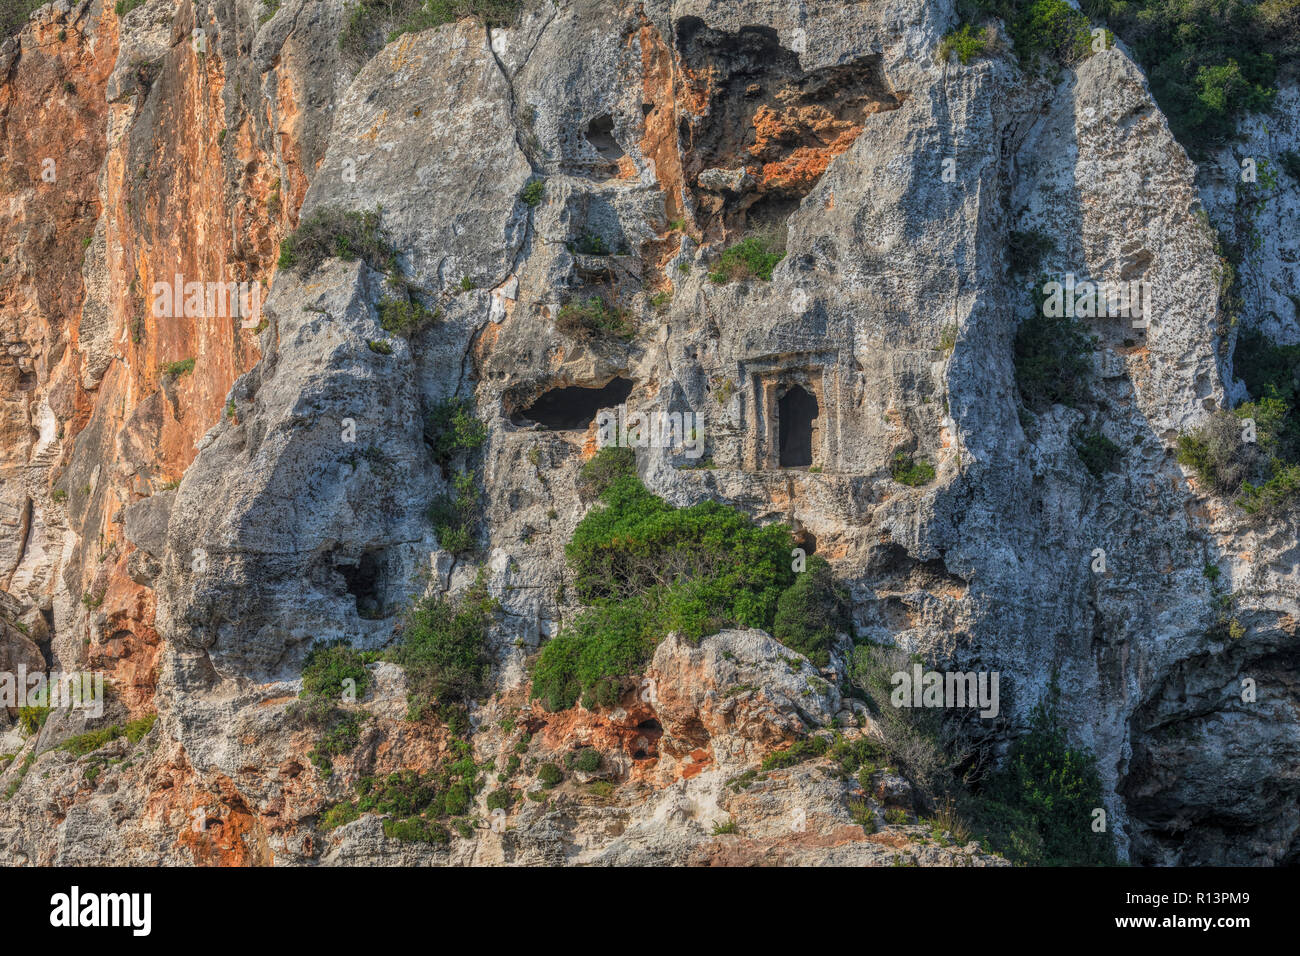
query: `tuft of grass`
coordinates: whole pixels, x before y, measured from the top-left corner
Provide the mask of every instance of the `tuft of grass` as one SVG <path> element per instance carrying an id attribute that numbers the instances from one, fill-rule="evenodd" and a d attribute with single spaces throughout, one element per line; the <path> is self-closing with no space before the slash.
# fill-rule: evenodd
<path id="1" fill-rule="evenodd" d="M 369 340 L 367 344 L 370 350 L 378 354 L 387 355 L 391 355 L 393 351 L 391 343 L 386 340 Z"/>
<path id="2" fill-rule="evenodd" d="M 966 65 L 974 58 L 992 56 L 996 51 L 996 34 L 991 27 L 972 28 L 970 24 L 963 24 L 961 27 L 945 35 L 940 44 L 938 57 L 940 62 L 948 62 L 954 53 L 962 65 Z"/>
<path id="3" fill-rule="evenodd" d="M 374 270 L 395 276 L 399 274 L 397 250 L 380 229 L 381 211 L 351 211 L 336 207 L 324 207 L 319 209 L 282 240 L 278 262 L 279 268 L 292 270 L 300 276 L 309 274 L 327 259 L 333 257 L 348 261 L 362 260 Z"/>
<path id="4" fill-rule="evenodd" d="M 709 273 L 709 279 L 716 284 L 721 284 L 755 278 L 764 281 L 771 281 L 774 267 L 785 257 L 785 250 L 781 249 L 775 237 L 767 235 L 749 236 L 726 249 L 720 257 L 715 270 Z"/>
<path id="5" fill-rule="evenodd" d="M 194 370 L 196 363 L 196 359 L 192 357 L 181 360 L 164 364 L 158 368 L 162 375 L 173 378 L 177 378 L 190 373 Z"/>
<path id="6" fill-rule="evenodd" d="M 725 822 L 714 824 L 712 831 L 712 835 L 717 836 L 722 835 L 735 834 L 739 833 L 738 824 L 733 820 L 729 820 Z"/>
<path id="7" fill-rule="evenodd" d="M 601 297 L 593 296 L 586 299 L 572 299 L 560 309 L 556 319 L 556 327 L 566 333 L 585 337 L 592 336 L 607 336 L 628 339 L 633 335 L 631 315 L 619 305 L 610 305 Z"/>

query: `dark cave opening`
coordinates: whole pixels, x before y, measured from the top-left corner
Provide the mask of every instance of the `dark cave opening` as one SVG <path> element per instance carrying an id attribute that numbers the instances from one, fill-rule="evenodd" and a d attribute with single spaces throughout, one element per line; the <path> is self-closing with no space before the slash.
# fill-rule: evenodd
<path id="1" fill-rule="evenodd" d="M 512 423 L 519 426 L 537 424 L 548 430 L 585 430 L 594 420 L 601 409 L 613 408 L 623 403 L 631 392 L 635 382 L 629 379 L 616 377 L 604 386 L 598 388 L 571 386 L 549 389 L 525 408 L 515 411 L 511 417 Z"/>
<path id="2" fill-rule="evenodd" d="M 813 420 L 818 417 L 819 411 L 816 399 L 801 386 L 793 385 L 778 400 L 779 466 L 784 467 L 804 467 L 812 465 L 812 444 Z"/>
<path id="3" fill-rule="evenodd" d="M 381 562 L 381 551 L 365 551 L 355 563 L 338 563 L 335 567 L 345 580 L 347 591 L 355 597 L 358 614 L 364 618 L 374 618 L 382 616 L 384 608 L 383 593 L 383 576 Z"/>
<path id="4" fill-rule="evenodd" d="M 613 133 L 614 126 L 612 117 L 608 115 L 603 115 L 592 120 L 589 124 L 586 131 L 586 139 L 596 150 L 603 159 L 616 163 L 624 157 L 624 152 L 615 139 Z"/>

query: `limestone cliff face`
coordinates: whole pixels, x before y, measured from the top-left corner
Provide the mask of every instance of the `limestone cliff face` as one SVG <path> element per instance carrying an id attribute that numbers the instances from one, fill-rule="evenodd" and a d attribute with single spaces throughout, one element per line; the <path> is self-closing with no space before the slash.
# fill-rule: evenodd
<path id="1" fill-rule="evenodd" d="M 628 408 L 698 413 L 712 468 L 693 468 L 681 449 L 640 448 L 637 470 L 650 490 L 679 505 L 713 498 L 794 526 L 849 586 L 857 636 L 1004 677 L 1004 742 L 1058 674 L 1072 737 L 1098 754 L 1109 818 L 1124 854 L 1140 864 L 1294 862 L 1300 846 L 1300 691 L 1295 682 L 1299 546 L 1293 523 L 1257 524 L 1199 487 L 1174 458 L 1177 437 L 1238 395 L 1210 220 L 1226 219 L 1232 154 L 1197 168 L 1173 138 L 1135 63 L 1114 47 L 1049 80 L 1024 74 L 1011 56 L 941 64 L 934 51 L 956 20 L 950 2 L 535 2 L 507 29 L 469 20 L 395 38 L 367 60 L 340 52 L 344 0 L 149 1 L 119 18 L 102 0 L 59 0 L 0 49 L 0 246 L 0 628 L 0 664 L 105 671 L 116 689 L 106 721 L 160 715 L 143 742 L 117 737 L 88 762 L 54 746 L 83 728 L 81 713 L 55 714 L 32 736 L 0 712 L 0 862 L 267 863 L 1001 863 L 978 848 L 923 844 L 917 827 L 896 822 L 869 835 L 854 822 L 854 800 L 883 812 L 910 800 L 901 778 L 867 794 L 814 761 L 775 772 L 753 789 L 728 785 L 799 736 L 872 723 L 841 689 L 846 647 L 821 671 L 759 631 L 725 631 L 694 646 L 673 636 L 660 645 L 639 689 L 614 707 L 549 713 L 528 699 L 528 659 L 574 615 L 562 548 L 586 510 L 577 473 L 596 446 L 595 394 L 556 390 L 624 387 Z M 481 574 L 502 607 L 492 632 L 494 693 L 471 710 L 473 757 L 500 770 L 516 752 L 544 760 L 588 744 L 608 755 L 591 788 L 513 804 L 506 827 L 482 826 L 437 847 L 391 839 L 373 814 L 325 831 L 320 817 L 363 777 L 432 766 L 448 749 L 445 728 L 406 719 L 406 677 L 394 664 L 374 664 L 359 743 L 324 777 L 310 763 L 316 738 L 294 710 L 304 654 L 320 639 L 385 648 L 411 599 L 466 588 Z M 1008 269 L 1011 235 L 1032 229 L 1057 238 L 1042 271 L 1149 284 L 1155 309 L 1147 329 L 1098 319 L 1093 403 L 1021 418 L 1013 362 L 1015 327 L 1033 292 Z M 382 352 L 378 305 L 393 285 L 362 262 L 331 260 L 303 275 L 275 267 L 280 238 L 328 207 L 379 209 L 406 279 L 436 303 L 439 320 Z M 451 396 L 470 398 L 488 427 L 477 559 L 442 550 L 425 512 L 448 485 L 424 438 L 424 412 Z M 1242 276 L 1251 315 L 1273 314 L 1272 336 L 1300 342 L 1294 311 L 1297 183 L 1286 178 Z M 157 317 L 151 290 L 175 279 L 256 284 L 265 302 L 257 324 L 229 315 Z M 785 229 L 787 253 L 770 280 L 717 284 L 707 277 L 724 245 L 759 228 Z M 576 337 L 555 322 L 562 303 L 597 289 L 618 293 L 637 326 L 629 339 Z M 793 384 L 816 400 L 809 467 L 781 467 L 778 416 Z M 1123 449 L 1115 470 L 1098 480 L 1079 462 L 1072 435 L 1097 429 Z M 1246 136 L 1296 148 L 1295 92 Z M 1208 565 L 1218 566 L 1244 633 L 1218 638 Z M 934 463 L 936 480 L 914 489 L 890 478 L 899 451 Z M 739 838 L 712 833 L 725 820 L 744 820 Z M 536 207 L 520 195 L 537 178 L 546 186 Z M 1258 702 L 1241 701 L 1243 677 L 1258 685 Z M 542 414 L 548 397 L 574 422 Z"/>

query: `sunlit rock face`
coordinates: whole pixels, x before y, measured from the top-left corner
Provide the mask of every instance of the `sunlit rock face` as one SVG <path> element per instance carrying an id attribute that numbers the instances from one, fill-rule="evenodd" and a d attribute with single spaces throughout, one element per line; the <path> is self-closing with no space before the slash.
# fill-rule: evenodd
<path id="1" fill-rule="evenodd" d="M 536 2 L 505 27 L 468 19 L 354 49 L 345 0 L 215 3 L 150 0 L 119 18 L 105 2 L 47 5 L 0 52 L 0 247 L 0 667 L 103 671 L 113 686 L 104 722 L 159 716 L 144 738 L 115 737 L 90 761 L 54 747 L 91 725 L 56 714 L 34 735 L 0 707 L 0 829 L 0 861 L 54 863 L 1000 865 L 977 844 L 936 846 L 886 812 L 914 808 L 911 784 L 893 775 L 868 790 L 821 758 L 750 779 L 770 754 L 806 737 L 875 733 L 867 706 L 847 690 L 851 635 L 819 667 L 757 629 L 665 639 L 619 700 L 551 713 L 530 697 L 530 661 L 578 612 L 563 548 L 591 504 L 578 479 L 611 409 L 689 419 L 700 442 L 648 442 L 635 455 L 645 486 L 677 506 L 713 499 L 794 528 L 801 546 L 826 558 L 848 591 L 855 637 L 921 654 L 941 668 L 999 673 L 1002 697 L 993 748 L 1003 752 L 1055 678 L 1072 742 L 1096 753 L 1108 822 L 1123 856 L 1138 864 L 1286 864 L 1300 848 L 1295 649 L 1299 549 L 1294 521 L 1253 522 L 1176 462 L 1177 437 L 1240 397 L 1211 224 L 1229 214 L 1234 155 L 1195 165 L 1172 136 L 1138 66 L 1113 46 L 1048 79 L 1023 72 L 1010 52 L 961 65 L 935 56 L 956 18 L 950 3 Z M 324 775 L 313 758 L 321 736 L 297 703 L 304 657 L 321 640 L 377 651 L 396 641 L 409 603 L 427 594 L 464 592 L 479 580 L 496 600 L 488 692 L 471 706 L 465 736 L 488 781 L 466 814 L 479 822 L 437 844 L 394 839 L 374 813 L 322 825 L 363 779 L 442 766 L 457 744 L 438 721 L 407 719 L 408 676 L 392 662 L 371 663 L 355 742 Z M 1087 402 L 1025 414 L 1017 389 L 1013 342 L 1041 272 L 1145 289 L 1148 319 L 1085 318 L 1095 340 Z M 469 400 L 488 430 L 475 462 L 482 495 L 473 554 L 446 551 L 429 518 L 430 504 L 455 490 L 426 433 L 428 411 L 451 397 Z M 1297 183 L 1284 177 L 1242 274 L 1252 316 L 1278 341 L 1300 341 L 1293 311 Z M 276 265 L 281 239 L 316 214 L 377 209 L 396 261 L 331 258 L 306 271 Z M 721 251 L 756 233 L 785 244 L 770 277 L 725 281 Z M 251 283 L 260 307 L 249 317 L 168 296 L 191 283 Z M 405 295 L 397 273 L 436 317 L 408 336 L 385 330 L 381 303 Z M 1299 148 L 1293 88 L 1244 133 Z M 622 307 L 620 334 L 595 334 L 565 305 L 601 295 Z M 1120 449 L 1111 470 L 1094 476 L 1075 450 L 1080 433 L 1102 433 Z M 1015 271 L 1013 237 L 1039 230 L 1055 240 L 1032 274 Z M 530 799 L 537 767 L 565 767 L 565 783 Z M 895 479 L 900 456 L 935 470 L 914 485 Z M 1218 626 L 1221 593 L 1233 593 L 1234 632 Z M 487 799 L 499 787 L 513 791 L 501 825 Z M 604 755 L 596 771 L 566 764 L 589 747 Z"/>

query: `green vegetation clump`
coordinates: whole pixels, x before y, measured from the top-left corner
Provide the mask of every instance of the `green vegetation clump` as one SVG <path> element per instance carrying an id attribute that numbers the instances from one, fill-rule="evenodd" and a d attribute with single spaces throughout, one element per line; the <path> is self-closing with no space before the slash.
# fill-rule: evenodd
<path id="1" fill-rule="evenodd" d="M 1021 397 L 1027 407 L 1036 411 L 1045 410 L 1055 403 L 1077 408 L 1087 396 L 1088 378 L 1092 368 L 1091 355 L 1095 348 L 1095 342 L 1081 323 L 1067 316 L 1055 317 L 1044 315 L 1041 305 L 1018 326 L 1014 348 L 1016 378 Z"/>
<path id="2" fill-rule="evenodd" d="M 313 750 L 308 753 L 308 758 L 315 767 L 322 778 L 327 778 L 333 774 L 333 759 L 351 752 L 360 743 L 360 729 L 365 717 L 361 714 L 334 708 L 324 733 Z"/>
<path id="3" fill-rule="evenodd" d="M 482 446 L 487 436 L 487 426 L 475 416 L 473 402 L 467 398 L 452 397 L 434 406 L 426 413 L 424 433 L 436 461 L 445 469 L 458 453 L 472 451 Z"/>
<path id="4" fill-rule="evenodd" d="M 450 841 L 450 833 L 446 828 L 437 822 L 417 817 L 397 819 L 385 819 L 382 826 L 385 837 L 404 842 L 418 842 L 439 845 L 447 845 Z"/>
<path id="5" fill-rule="evenodd" d="M 635 454 L 633 449 L 627 447 L 609 446 L 602 449 L 582 467 L 576 487 L 581 497 L 588 500 L 597 498 L 619 477 L 636 474 L 635 465 Z"/>
<path id="6" fill-rule="evenodd" d="M 719 284 L 753 278 L 757 278 L 763 281 L 771 281 L 774 267 L 785 257 L 784 249 L 779 248 L 777 240 L 771 236 L 762 235 L 748 237 L 733 245 L 723 252 L 714 271 L 709 273 L 709 279 L 713 282 Z"/>
<path id="7" fill-rule="evenodd" d="M 20 706 L 18 716 L 20 728 L 25 735 L 31 735 L 43 728 L 51 711 L 51 706 L 43 705 Z"/>
<path id="8" fill-rule="evenodd" d="M 808 561 L 804 571 L 796 575 L 795 582 L 779 597 L 772 634 L 778 641 L 803 654 L 819 667 L 829 664 L 829 652 L 838 632 L 849 630 L 848 595 L 835 581 L 828 563 L 821 555 L 813 555 Z"/>
<path id="9" fill-rule="evenodd" d="M 114 9 L 116 15 L 120 18 L 146 2 L 146 0 L 117 0 Z"/>
<path id="10" fill-rule="evenodd" d="M 454 474 L 451 481 L 452 493 L 441 495 L 430 505 L 428 514 L 440 547 L 456 555 L 471 553 L 475 546 L 474 528 L 477 518 L 481 494 L 474 471 L 468 470 Z"/>
<path id="11" fill-rule="evenodd" d="M 581 698 L 586 706 L 613 704 L 633 676 L 641 672 L 660 640 L 673 629 L 694 641 L 728 626 L 771 628 L 780 595 L 794 580 L 789 564 L 790 532 L 786 525 L 757 526 L 743 513 L 710 500 L 687 508 L 676 508 L 647 491 L 633 472 L 611 475 L 598 504 L 581 520 L 565 551 L 579 599 L 588 606 L 565 631 L 544 645 L 534 668 L 532 694 L 553 711 L 568 708 Z"/>
<path id="12" fill-rule="evenodd" d="M 490 662 L 484 646 L 498 605 L 481 580 L 461 595 L 453 598 L 441 596 L 424 598 L 411 609 L 401 629 L 401 642 L 388 653 L 389 658 L 407 671 L 411 711 L 418 714 L 434 701 L 445 704 L 474 699 L 486 692 Z"/>
<path id="13" fill-rule="evenodd" d="M 311 648 L 304 661 L 302 672 L 302 697 L 318 697 L 336 700 L 341 699 L 348 686 L 346 682 L 351 681 L 357 699 L 362 699 L 370 676 L 361 653 L 340 640 L 331 642 L 318 642 Z"/>
<path id="14" fill-rule="evenodd" d="M 896 452 L 891 463 L 891 475 L 896 482 L 913 487 L 919 487 L 934 479 L 936 472 L 932 465 L 923 459 L 917 460 L 903 452 Z"/>
<path id="15" fill-rule="evenodd" d="M 175 378 L 191 373 L 194 369 L 196 364 L 196 359 L 192 357 L 162 365 L 159 369 L 161 374 L 168 377 Z"/>
<path id="16" fill-rule="evenodd" d="M 296 230 L 282 240 L 278 268 L 294 270 L 299 276 L 309 274 L 328 258 L 334 257 L 347 261 L 362 260 L 374 270 L 395 276 L 400 273 L 396 249 L 382 232 L 380 226 L 381 211 L 350 211 L 337 207 L 322 207 L 301 223 Z"/>
<path id="17" fill-rule="evenodd" d="M 137 743 L 148 734 L 156 722 L 157 718 L 157 713 L 151 713 L 126 723 L 124 733 L 131 745 Z"/>
<path id="18" fill-rule="evenodd" d="M 573 299 L 563 305 L 556 318 L 556 327 L 567 334 L 582 336 L 609 336 L 630 339 L 633 333 L 632 316 L 619 305 L 611 305 L 598 295 L 584 299 Z"/>
<path id="19" fill-rule="evenodd" d="M 386 340 L 371 340 L 367 343 L 370 350 L 378 354 L 387 355 L 391 355 L 394 350 L 390 342 Z"/>
<path id="20" fill-rule="evenodd" d="M 565 761 L 566 766 L 586 773 L 595 773 L 601 768 L 602 760 L 600 753 L 593 748 L 587 747 L 579 751 L 566 754 Z"/>
<path id="21" fill-rule="evenodd" d="M 1100 478 L 1107 472 L 1111 471 L 1122 455 L 1121 448 L 1096 429 L 1080 432 L 1076 437 L 1074 446 L 1083 464 L 1094 477 Z"/>
<path id="22" fill-rule="evenodd" d="M 539 205 L 544 197 L 545 189 L 545 180 L 535 179 L 527 183 L 520 193 L 520 200 L 530 207 L 535 207 Z"/>
<path id="23" fill-rule="evenodd" d="M 733 820 L 727 821 L 715 824 L 712 830 L 712 835 L 716 836 L 721 835 L 735 834 L 739 832 L 738 824 Z"/>
<path id="24" fill-rule="evenodd" d="M 973 58 L 991 56 L 996 52 L 996 33 L 991 27 L 972 28 L 970 24 L 963 24 L 957 29 L 946 34 L 942 39 L 939 51 L 939 62 L 948 62 L 954 53 L 962 65 L 967 65 Z"/>
<path id="25" fill-rule="evenodd" d="M 1033 865 L 1112 865 L 1116 859 L 1112 835 L 1092 831 L 1093 811 L 1103 806 L 1101 783 L 1092 752 L 1070 745 L 1060 713 L 1060 691 L 1054 677 L 1045 696 L 1033 710 L 1027 729 L 1014 741 L 1000 769 L 987 770 L 993 760 L 987 730 L 957 708 L 896 707 L 890 702 L 894 689 L 892 674 L 910 669 L 914 659 L 899 649 L 864 645 L 856 650 L 851 681 L 870 700 L 886 753 L 915 786 L 922 801 L 940 809 L 935 826 L 959 839 L 967 828 L 981 835 L 989 845 L 1015 861 Z"/>
<path id="26" fill-rule="evenodd" d="M 563 773 L 554 763 L 544 763 L 539 766 L 537 776 L 542 785 L 546 789 L 552 789 L 563 781 Z"/>
<path id="27" fill-rule="evenodd" d="M 761 761 L 761 771 L 765 772 L 773 770 L 787 768 L 823 756 L 831 749 L 831 743 L 822 737 L 810 737 L 796 742 L 787 748 L 770 753 Z"/>
<path id="28" fill-rule="evenodd" d="M 1056 249 L 1055 241 L 1042 230 L 1032 230 L 1013 230 L 1009 235 L 1008 245 L 1009 271 L 1012 276 L 1036 273 L 1044 257 Z"/>
<path id="29" fill-rule="evenodd" d="M 1107 24 L 1122 38 L 1146 72 L 1154 98 L 1168 118 L 1175 137 L 1196 154 L 1232 138 L 1242 115 L 1271 108 L 1279 73 L 1300 61 L 1300 5 L 1290 0 L 1081 0 L 1080 6 L 1093 19 Z"/>
<path id="30" fill-rule="evenodd" d="M 393 334 L 407 336 L 438 320 L 441 316 L 440 310 L 430 311 L 421 303 L 407 299 L 384 297 L 377 306 L 380 326 L 386 331 Z"/>

